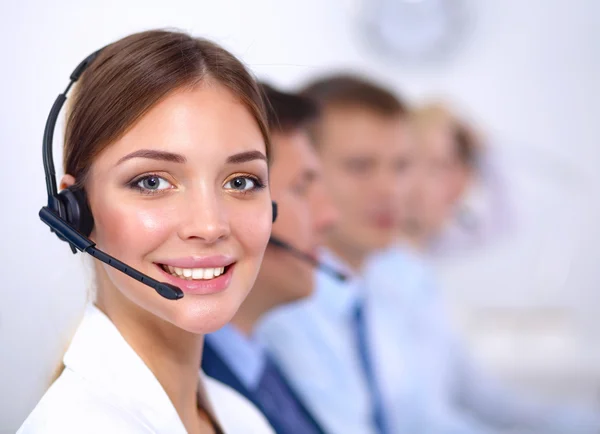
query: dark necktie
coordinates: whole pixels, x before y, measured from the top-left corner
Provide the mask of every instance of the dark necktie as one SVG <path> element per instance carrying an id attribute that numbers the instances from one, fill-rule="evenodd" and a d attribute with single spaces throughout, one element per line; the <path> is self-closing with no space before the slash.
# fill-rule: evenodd
<path id="1" fill-rule="evenodd" d="M 356 308 L 354 312 L 353 321 L 354 331 L 359 358 L 363 372 L 365 378 L 368 386 L 371 399 L 373 421 L 377 429 L 379 434 L 389 434 L 386 423 L 384 414 L 383 401 L 376 381 L 375 374 L 369 349 L 368 342 L 366 325 L 364 315 L 364 304 L 360 303 Z"/>
<path id="2" fill-rule="evenodd" d="M 268 419 L 277 421 L 277 430 L 278 434 L 310 434 L 319 432 L 300 405 L 274 362 L 267 355 L 264 370 L 256 390 L 257 400 L 262 407 Z"/>

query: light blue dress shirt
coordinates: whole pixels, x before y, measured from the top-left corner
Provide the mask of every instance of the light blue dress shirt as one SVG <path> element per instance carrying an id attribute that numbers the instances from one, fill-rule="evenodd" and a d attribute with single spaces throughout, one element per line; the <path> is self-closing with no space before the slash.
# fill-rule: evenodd
<path id="1" fill-rule="evenodd" d="M 217 351 L 224 361 L 247 389 L 252 391 L 256 390 L 264 370 L 266 358 L 264 346 L 255 339 L 250 338 L 243 335 L 233 326 L 229 324 L 219 330 L 205 336 L 205 338 L 212 347 Z"/>
<path id="2" fill-rule="evenodd" d="M 365 303 L 367 330 L 376 377 L 384 402 L 386 421 L 392 434 L 479 434 L 509 432 L 548 434 L 553 433 L 597 433 L 600 422 L 595 416 L 537 406 L 516 398 L 480 372 L 470 358 L 447 320 L 432 273 L 426 263 L 410 251 L 398 246 L 370 257 L 360 276 L 353 276 L 348 283 L 337 282 L 325 275 L 317 274 L 317 284 L 312 298 L 273 311 L 259 326 L 258 333 L 309 408 L 332 434 L 369 434 L 377 432 L 373 424 L 369 391 L 356 351 L 351 318 L 357 303 Z M 329 252 L 323 252 L 322 260 L 347 270 L 341 262 Z"/>
<path id="3" fill-rule="evenodd" d="M 354 331 L 352 324 L 354 311 L 361 298 L 360 279 L 352 279 L 347 283 L 342 284 L 332 280 L 329 276 L 319 272 L 316 291 L 311 298 L 274 310 L 258 327 L 257 334 L 266 345 L 296 391 L 302 398 L 307 408 L 320 421 L 323 428 L 327 433 L 362 434 L 377 434 L 373 423 L 369 389 L 362 372 L 362 366 L 356 351 Z M 333 258 L 323 258 L 329 263 L 350 274 L 349 270 Z M 325 278 L 326 284 L 320 280 Z"/>

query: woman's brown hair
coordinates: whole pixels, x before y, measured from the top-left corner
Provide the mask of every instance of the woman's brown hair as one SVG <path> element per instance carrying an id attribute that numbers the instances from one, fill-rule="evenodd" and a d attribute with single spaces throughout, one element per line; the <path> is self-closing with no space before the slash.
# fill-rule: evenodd
<path id="1" fill-rule="evenodd" d="M 130 35 L 105 47 L 81 77 L 70 100 L 65 133 L 63 159 L 64 172 L 75 177 L 78 187 L 83 187 L 93 160 L 106 146 L 118 139 L 158 102 L 168 94 L 178 89 L 193 86 L 203 81 L 213 81 L 228 88 L 253 115 L 263 135 L 269 156 L 270 143 L 267 117 L 260 90 L 255 80 L 241 62 L 226 50 L 210 41 L 179 32 L 159 30 L 153 30 Z"/>

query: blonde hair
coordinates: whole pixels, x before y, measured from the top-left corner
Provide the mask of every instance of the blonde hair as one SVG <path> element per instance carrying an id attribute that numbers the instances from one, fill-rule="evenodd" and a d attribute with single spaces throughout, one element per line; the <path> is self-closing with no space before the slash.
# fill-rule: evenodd
<path id="1" fill-rule="evenodd" d="M 452 109 L 446 104 L 439 102 L 436 102 L 423 105 L 412 110 L 410 114 L 410 120 L 414 127 L 416 136 L 418 141 L 422 140 L 424 136 L 433 130 L 442 129 L 447 129 L 450 134 L 452 134 L 457 146 L 456 152 L 460 160 L 468 166 L 475 168 L 477 157 L 482 145 L 482 137 L 466 120 L 458 115 L 456 111 Z"/>

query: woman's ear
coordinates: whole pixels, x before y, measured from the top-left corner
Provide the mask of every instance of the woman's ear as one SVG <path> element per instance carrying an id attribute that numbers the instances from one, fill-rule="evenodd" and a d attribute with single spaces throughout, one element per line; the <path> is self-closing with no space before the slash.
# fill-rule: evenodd
<path id="1" fill-rule="evenodd" d="M 60 184 L 60 190 L 66 189 L 67 188 L 75 184 L 76 180 L 75 179 L 72 175 L 66 174 L 62 177 Z"/>

